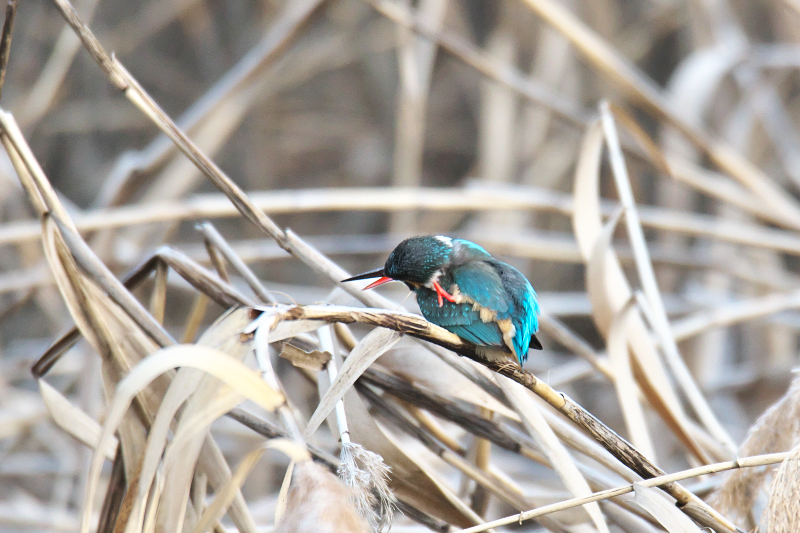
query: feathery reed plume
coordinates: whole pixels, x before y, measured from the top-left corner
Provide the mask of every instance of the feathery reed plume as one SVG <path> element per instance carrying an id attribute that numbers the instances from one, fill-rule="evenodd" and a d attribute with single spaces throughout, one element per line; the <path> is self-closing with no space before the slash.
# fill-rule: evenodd
<path id="1" fill-rule="evenodd" d="M 388 485 L 391 468 L 384 463 L 380 455 L 369 451 L 357 443 L 348 442 L 343 444 L 340 458 L 342 462 L 338 468 L 337 473 L 339 477 L 352 491 L 352 501 L 360 516 L 366 518 L 372 532 L 378 533 L 390 529 L 393 522 L 396 500 Z"/>
<path id="2" fill-rule="evenodd" d="M 342 447 L 340 456 L 341 462 L 336 472 L 342 481 L 352 492 L 352 501 L 360 516 L 367 521 L 372 532 L 377 533 L 391 528 L 396 504 L 396 500 L 388 485 L 391 468 L 384 463 L 381 456 L 351 441 L 343 400 L 339 400 L 335 407 L 335 415 Z M 327 325 L 319 329 L 320 346 L 334 355 L 326 364 L 325 373 L 331 385 L 336 381 L 337 376 L 336 357 L 338 346 L 331 326 Z"/>
<path id="3" fill-rule="evenodd" d="M 796 373 L 791 385 L 784 395 L 764 412 L 750 429 L 746 438 L 740 449 L 740 456 L 756 455 L 787 450 L 796 446 L 800 437 L 800 374 Z M 748 515 L 761 491 L 767 477 L 773 469 L 764 467 L 763 469 L 743 469 L 730 472 L 712 498 L 712 503 L 723 511 L 744 520 Z"/>
<path id="4" fill-rule="evenodd" d="M 369 529 L 365 521 L 352 505 L 352 491 L 340 483 L 336 477 L 321 466 L 311 461 L 296 464 L 295 477 L 292 487 L 289 491 L 286 510 L 276 526 L 275 533 L 368 533 Z"/>
<path id="5" fill-rule="evenodd" d="M 789 456 L 781 464 L 773 479 L 770 491 L 769 505 L 763 513 L 758 528 L 758 533 L 788 533 L 800 531 L 800 444 L 794 448 Z"/>

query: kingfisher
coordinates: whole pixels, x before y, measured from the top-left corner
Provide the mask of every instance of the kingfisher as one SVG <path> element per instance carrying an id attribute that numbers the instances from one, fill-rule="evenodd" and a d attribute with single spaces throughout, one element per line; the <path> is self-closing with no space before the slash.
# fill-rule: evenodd
<path id="1" fill-rule="evenodd" d="M 404 282 L 415 293 L 420 310 L 428 321 L 444 328 L 476 346 L 478 355 L 489 361 L 510 361 L 521 366 L 526 361 L 529 348 L 541 350 L 542 346 L 536 335 L 539 327 L 539 306 L 535 291 L 525 276 L 512 266 L 495 258 L 479 245 L 467 240 L 438 235 L 412 237 L 401 242 L 390 254 L 383 268 L 357 275 L 342 282 L 379 278 L 363 289 L 368 290 L 392 281 Z"/>

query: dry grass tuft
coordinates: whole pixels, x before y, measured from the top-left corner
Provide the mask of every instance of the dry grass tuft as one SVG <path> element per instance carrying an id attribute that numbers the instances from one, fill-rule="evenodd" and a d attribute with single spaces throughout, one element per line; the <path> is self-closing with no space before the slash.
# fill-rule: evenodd
<path id="1" fill-rule="evenodd" d="M 784 523 L 777 514 L 782 507 L 786 510 L 787 516 L 791 516 L 791 505 L 786 506 L 785 491 L 791 492 L 793 484 L 786 481 L 788 472 L 793 468 L 793 462 L 786 460 L 773 478 L 773 468 L 736 470 L 728 474 L 719 488 L 713 495 L 713 500 L 720 508 L 744 521 L 758 499 L 766 489 L 765 481 L 772 477 L 770 504 L 765 516 L 771 516 L 774 524 Z M 796 450 L 800 439 L 800 377 L 796 373 L 792 383 L 784 395 L 764 412 L 750 429 L 746 438 L 740 448 L 741 456 L 757 455 L 787 450 Z M 773 531 L 771 528 L 763 531 Z M 783 481 L 777 481 L 782 477 Z"/>
<path id="2" fill-rule="evenodd" d="M 371 531 L 381 532 L 391 528 L 396 504 L 395 498 L 388 486 L 391 468 L 384 464 L 380 456 L 365 449 L 361 445 L 353 443 L 343 444 L 340 458 L 342 462 L 339 467 L 337 473 L 344 484 L 352 490 L 352 501 L 359 514 L 367 520 Z"/>
<path id="3" fill-rule="evenodd" d="M 289 492 L 286 511 L 276 526 L 275 533 L 366 533 L 370 530 L 365 521 L 352 503 L 357 496 L 339 483 L 336 477 L 314 462 L 304 462 L 295 467 L 296 474 Z"/>
<path id="4" fill-rule="evenodd" d="M 800 529 L 800 482 L 800 470 L 798 466 L 800 458 L 800 447 L 795 447 L 792 452 L 781 464 L 774 476 L 770 490 L 769 505 L 762 515 L 758 527 L 758 531 L 766 533 L 788 533 Z"/>

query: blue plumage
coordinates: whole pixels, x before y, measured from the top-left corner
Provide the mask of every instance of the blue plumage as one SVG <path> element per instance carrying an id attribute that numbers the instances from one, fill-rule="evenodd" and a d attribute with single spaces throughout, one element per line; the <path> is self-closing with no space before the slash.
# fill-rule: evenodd
<path id="1" fill-rule="evenodd" d="M 501 360 L 511 358 L 521 364 L 527 359 L 528 348 L 542 349 L 536 336 L 539 326 L 538 320 L 539 308 L 535 292 L 529 282 L 517 269 L 495 258 L 478 245 L 469 241 L 441 236 L 427 236 L 408 239 L 399 244 L 390 255 L 383 269 L 358 276 L 345 281 L 382 276 L 379 280 L 366 288 L 371 288 L 392 280 L 404 281 L 410 289 L 415 291 L 420 309 L 427 320 L 444 328 L 479 347 L 478 353 L 490 360 Z"/>

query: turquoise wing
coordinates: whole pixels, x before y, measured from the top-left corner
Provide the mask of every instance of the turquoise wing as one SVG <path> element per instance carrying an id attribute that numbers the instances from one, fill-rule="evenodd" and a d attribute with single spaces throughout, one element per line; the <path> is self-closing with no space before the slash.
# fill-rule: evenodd
<path id="1" fill-rule="evenodd" d="M 508 318 L 511 308 L 510 298 L 505 289 L 503 282 L 499 273 L 488 261 L 475 261 L 453 269 L 451 273 L 453 281 L 458 287 L 461 293 L 468 297 L 482 307 L 496 312 L 499 319 Z"/>
<path id="2" fill-rule="evenodd" d="M 513 341 L 516 353 L 520 355 L 520 362 L 523 363 L 527 358 L 528 349 L 539 328 L 539 306 L 536 294 L 529 281 L 516 269 L 512 266 L 496 260 L 495 267 L 511 300 L 510 305 L 512 311 L 509 316 L 516 331 Z M 535 348 L 542 349 L 537 338 L 534 343 Z"/>
<path id="3" fill-rule="evenodd" d="M 525 362 L 529 347 L 542 348 L 534 336 L 539 328 L 538 318 L 539 307 L 535 292 L 526 278 L 512 266 L 492 258 L 488 260 L 476 260 L 454 268 L 439 280 L 442 287 L 454 295 L 453 285 L 457 285 L 460 292 L 478 306 L 468 302 L 457 304 L 446 302 L 440 307 L 435 292 L 421 286 L 416 290 L 419 307 L 426 319 L 454 333 L 463 339 L 477 345 L 509 348 L 505 343 L 502 330 L 494 319 L 484 323 L 480 314 L 480 308 L 492 311 L 497 321 L 510 320 L 514 327 L 514 334 L 511 341 L 521 364 Z"/>
<path id="4" fill-rule="evenodd" d="M 453 269 L 452 274 L 453 280 L 462 293 L 483 307 L 496 313 L 497 320 L 511 319 L 515 332 L 511 342 L 522 364 L 527 358 L 527 353 L 532 339 L 539 328 L 538 318 L 539 306 L 535 292 L 526 278 L 514 267 L 496 259 L 485 261 L 476 261 Z M 538 347 L 538 340 L 533 344 Z"/>
<path id="5" fill-rule="evenodd" d="M 461 338 L 476 345 L 495 346 L 503 346 L 503 333 L 495 322 L 482 322 L 479 312 L 474 309 L 472 304 L 463 303 L 458 305 L 446 301 L 440 308 L 436 293 L 426 288 L 420 288 L 416 290 L 418 304 L 423 315 L 429 322 L 440 326 L 457 335 Z"/>

